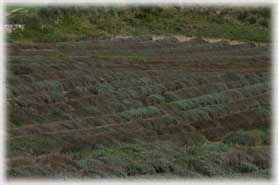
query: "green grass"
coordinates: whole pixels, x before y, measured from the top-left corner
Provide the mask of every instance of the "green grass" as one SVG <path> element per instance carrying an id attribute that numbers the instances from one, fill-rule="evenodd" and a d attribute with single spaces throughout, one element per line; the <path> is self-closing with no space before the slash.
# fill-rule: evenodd
<path id="1" fill-rule="evenodd" d="M 271 9 L 267 7 L 247 8 L 219 8 L 205 7 L 201 8 L 193 7 L 116 7 L 90 7 L 86 8 L 78 7 L 69 7 L 65 8 L 57 7 L 8 7 L 9 12 L 8 21 L 12 24 L 25 24 L 24 29 L 17 29 L 8 36 L 8 41 L 13 42 L 50 42 L 80 40 L 94 38 L 104 38 L 119 35 L 137 36 L 144 35 L 183 35 L 187 36 L 223 38 L 247 41 L 266 42 L 270 41 L 270 33 Z"/>

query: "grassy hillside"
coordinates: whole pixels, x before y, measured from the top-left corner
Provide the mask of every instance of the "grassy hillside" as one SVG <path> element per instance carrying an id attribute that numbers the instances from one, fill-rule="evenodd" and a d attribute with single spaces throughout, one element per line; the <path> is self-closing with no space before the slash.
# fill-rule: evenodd
<path id="1" fill-rule="evenodd" d="M 209 7 L 205 8 L 189 7 L 185 8 L 179 7 L 87 7 L 42 7 L 38 8 L 30 7 L 8 7 L 8 20 L 9 24 L 23 24 L 24 28 L 16 28 L 13 32 L 8 35 L 8 41 L 13 42 L 50 42 L 72 40 L 80 40 L 94 38 L 104 38 L 119 35 L 137 36 L 144 35 L 178 35 L 204 37 L 222 38 L 238 40 L 262 42 L 268 42 L 270 38 L 271 9 L 266 7 L 248 8 L 213 8 Z"/>

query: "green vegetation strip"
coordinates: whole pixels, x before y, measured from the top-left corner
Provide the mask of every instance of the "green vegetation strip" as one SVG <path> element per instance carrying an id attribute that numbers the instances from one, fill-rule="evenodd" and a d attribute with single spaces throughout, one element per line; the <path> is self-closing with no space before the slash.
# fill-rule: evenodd
<path id="1" fill-rule="evenodd" d="M 262 42 L 269 42 L 271 37 L 270 35 L 271 29 L 271 9 L 268 7 L 246 8 L 232 8 L 186 7 L 173 7 L 168 7 L 75 7 L 8 7 L 8 23 L 12 25 L 23 25 L 24 27 L 13 26 L 14 31 L 8 34 L 8 41 L 13 42 L 49 42 L 66 41 L 81 40 L 93 38 L 103 38 L 112 37 L 116 35 L 127 35 L 131 36 L 146 35 L 180 35 L 200 37 L 224 38 L 228 39 L 249 41 Z"/>

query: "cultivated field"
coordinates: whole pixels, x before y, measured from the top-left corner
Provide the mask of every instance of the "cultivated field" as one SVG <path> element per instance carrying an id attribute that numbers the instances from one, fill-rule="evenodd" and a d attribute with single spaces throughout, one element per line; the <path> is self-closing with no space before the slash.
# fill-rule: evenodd
<path id="1" fill-rule="evenodd" d="M 150 178 L 171 177 L 175 178 L 226 177 L 232 178 L 245 177 L 254 177 L 271 178 L 271 172 L 271 78 L 271 46 L 267 44 L 263 45 L 256 45 L 252 43 L 245 43 L 233 45 L 223 41 L 211 43 L 201 39 L 193 39 L 181 42 L 173 37 L 155 40 L 150 37 L 132 37 L 132 38 L 49 43 L 19 44 L 8 44 L 7 108 L 9 113 L 7 126 L 8 138 L 8 177 L 57 178 L 102 178 L 121 177 Z"/>

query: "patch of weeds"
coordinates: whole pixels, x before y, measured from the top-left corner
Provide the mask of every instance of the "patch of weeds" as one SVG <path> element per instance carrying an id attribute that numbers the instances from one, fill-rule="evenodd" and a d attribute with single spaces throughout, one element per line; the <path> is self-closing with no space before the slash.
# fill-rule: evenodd
<path id="1" fill-rule="evenodd" d="M 82 174 L 83 174 L 87 177 L 93 178 L 104 177 L 110 177 L 114 175 L 118 177 L 125 177 L 125 175 L 122 169 L 118 166 L 112 166 L 108 167 L 104 162 L 90 158 L 84 158 L 79 161 L 79 163 L 78 163 L 82 170 Z M 79 179 L 80 175 L 80 173 L 78 176 Z"/>
<path id="2" fill-rule="evenodd" d="M 30 167 L 17 168 L 11 169 L 8 170 L 8 176 L 13 177 L 22 177 L 26 178 L 26 177 L 43 176 L 47 176 L 53 172 L 50 169 L 39 167 L 30 166 Z"/>
<path id="3" fill-rule="evenodd" d="M 61 52 L 59 52 L 59 55 L 58 53 L 57 58 L 63 61 L 67 62 L 68 60 L 67 56 Z"/>
<path id="4" fill-rule="evenodd" d="M 177 119 L 173 116 L 169 115 L 165 116 L 158 118 L 160 119 L 152 120 L 152 123 L 156 124 L 160 126 L 174 125 L 178 124 L 178 123 Z"/>
<path id="5" fill-rule="evenodd" d="M 64 111 L 59 108 L 55 107 L 57 108 L 53 108 L 49 110 L 49 114 L 46 116 L 44 117 L 48 120 L 47 121 L 51 122 L 52 121 L 67 120 L 70 118 L 70 115 L 69 115 Z"/>
<path id="6" fill-rule="evenodd" d="M 42 81 L 38 82 L 35 84 L 38 89 L 48 91 L 58 91 L 63 90 L 63 86 L 62 86 L 61 82 L 52 80 L 44 80 L 46 81 Z"/>
<path id="7" fill-rule="evenodd" d="M 58 101 L 62 101 L 64 97 L 64 96 L 61 92 L 57 91 L 51 91 L 46 94 L 49 96 L 49 102 L 50 102 L 54 103 Z"/>
<path id="8" fill-rule="evenodd" d="M 146 175 L 144 174 L 155 174 L 156 172 L 154 168 L 148 164 L 140 162 L 133 162 L 128 164 L 127 163 L 126 170 L 127 176 Z"/>
<path id="9" fill-rule="evenodd" d="M 35 115 L 34 113 L 25 109 L 20 108 L 26 106 L 23 103 L 19 102 L 18 103 L 18 107 L 16 107 L 12 109 L 10 109 L 8 113 L 9 119 L 8 117 L 10 123 L 11 122 L 22 122 L 23 125 L 27 120 L 31 120 L 33 118 L 34 120 Z"/>
<path id="10" fill-rule="evenodd" d="M 262 143 L 266 145 L 270 145 L 271 141 L 271 137 L 272 139 L 271 134 L 271 133 L 270 129 L 263 129 L 261 130 L 262 132 Z"/>
<path id="11" fill-rule="evenodd" d="M 226 81 L 236 81 L 241 80 L 240 77 L 240 75 L 236 73 L 231 72 L 227 72 L 223 75 L 223 79 Z"/>
<path id="12" fill-rule="evenodd" d="M 127 59 L 132 62 L 146 62 L 146 58 L 143 56 L 127 56 Z"/>
<path id="13" fill-rule="evenodd" d="M 210 116 L 208 110 L 206 110 L 202 107 L 200 108 L 198 108 L 187 111 L 182 112 L 181 117 L 182 115 L 183 119 L 190 121 L 196 121 L 204 119 L 208 120 L 209 118 L 210 120 Z"/>
<path id="14" fill-rule="evenodd" d="M 208 159 L 195 158 L 189 161 L 189 167 L 190 169 L 195 171 L 203 175 L 208 176 L 212 176 L 219 175 L 223 174 L 223 170 L 222 172 L 217 165 L 213 162 Z"/>
<path id="15" fill-rule="evenodd" d="M 207 143 L 201 146 L 201 148 L 202 150 L 207 151 L 214 153 L 222 153 L 228 151 L 229 147 L 227 144 L 219 143 Z"/>
<path id="16" fill-rule="evenodd" d="M 256 171 L 258 171 L 258 167 L 255 165 L 251 163 L 243 162 L 241 163 L 237 166 L 235 170 L 240 172 L 243 173 L 248 173 Z"/>
<path id="17" fill-rule="evenodd" d="M 183 110 L 187 110 L 194 107 L 194 104 L 196 107 L 196 103 L 195 105 L 192 100 L 181 100 L 173 102 L 174 105 L 177 106 L 178 109 Z"/>
<path id="18" fill-rule="evenodd" d="M 197 145 L 202 145 L 207 142 L 207 141 L 206 137 L 201 134 L 197 132 L 191 132 L 185 136 L 184 141 L 184 145 L 190 146 Z"/>
<path id="19" fill-rule="evenodd" d="M 252 146 L 261 145 L 263 142 L 263 135 L 262 131 L 258 130 L 254 130 L 248 131 L 238 130 L 240 131 L 231 132 L 224 136 L 222 140 L 224 144 L 236 144 L 248 146 Z"/>
<path id="20" fill-rule="evenodd" d="M 181 164 L 187 168 L 189 170 L 194 171 L 202 175 L 209 176 L 223 175 L 223 174 L 227 172 L 227 169 L 225 169 L 225 166 L 222 160 L 222 159 L 221 155 L 227 151 L 228 146 L 224 144 L 220 143 L 206 143 L 208 144 L 189 146 L 186 147 L 185 153 L 177 155 L 176 158 L 176 163 Z"/>
<path id="21" fill-rule="evenodd" d="M 157 174 L 164 173 L 170 173 L 168 172 L 172 173 L 177 170 L 175 170 L 175 165 L 166 159 L 162 158 L 161 158 L 159 159 L 158 159 L 154 161 L 151 162 L 151 164 Z"/>
<path id="22" fill-rule="evenodd" d="M 244 87 L 238 90 L 240 93 L 246 97 L 248 97 L 263 93 L 264 93 L 270 90 L 270 84 L 268 83 L 257 83 L 257 84 L 249 86 Z"/>
<path id="23" fill-rule="evenodd" d="M 269 28 L 269 23 L 270 25 L 269 20 L 263 19 L 261 19 L 257 22 L 262 26 L 267 28 L 268 26 Z"/>
<path id="24" fill-rule="evenodd" d="M 165 92 L 163 95 L 165 99 L 166 103 L 167 102 L 177 101 L 179 99 L 177 95 L 176 95 L 172 92 L 168 91 L 170 92 Z"/>
<path id="25" fill-rule="evenodd" d="M 80 112 L 84 113 L 84 115 L 96 115 L 100 112 L 99 111 L 96 106 L 87 106 L 85 107 L 81 107 Z"/>
<path id="26" fill-rule="evenodd" d="M 157 104 L 164 103 L 165 102 L 165 98 L 163 96 L 156 94 L 152 95 L 151 95 L 147 97 L 147 101 L 152 104 Z"/>
<path id="27" fill-rule="evenodd" d="M 256 114 L 260 115 L 264 117 L 271 117 L 271 107 L 269 105 L 266 105 L 262 106 L 259 108 L 255 110 Z"/>
<path id="28" fill-rule="evenodd" d="M 98 94 L 103 94 L 111 92 L 112 94 L 114 91 L 114 89 L 112 85 L 104 83 L 103 84 L 99 83 L 101 84 L 97 84 L 96 89 Z"/>
<path id="29" fill-rule="evenodd" d="M 130 120 L 132 118 L 142 118 L 150 116 L 152 116 L 160 114 L 160 110 L 157 108 L 153 106 L 146 106 L 148 107 L 136 108 L 138 109 L 133 109 L 126 111 L 123 112 L 119 115 L 128 120 Z"/>
<path id="30" fill-rule="evenodd" d="M 25 151 L 32 154 L 37 155 L 49 152 L 51 150 L 56 150 L 52 147 L 54 147 L 58 150 L 60 143 L 58 140 L 44 136 L 43 137 L 39 136 L 35 136 L 26 138 L 22 139 L 19 139 L 15 140 L 10 143 L 9 144 L 8 150 L 12 152 L 15 151 Z"/>
<path id="31" fill-rule="evenodd" d="M 257 20 L 256 16 L 252 15 L 251 15 L 247 17 L 246 20 L 249 24 L 255 24 Z"/>
<path id="32" fill-rule="evenodd" d="M 18 128 L 22 127 L 23 125 L 23 123 L 19 121 L 15 121 L 11 123 L 13 123 L 13 125 L 14 125 Z"/>
<path id="33" fill-rule="evenodd" d="M 123 145 L 104 148 L 99 148 L 95 150 L 87 150 L 78 152 L 73 155 L 78 156 L 81 158 L 86 158 L 105 159 L 110 159 L 131 160 L 135 160 L 142 159 L 142 157 L 140 154 L 143 150 L 143 146 L 135 144 L 121 144 Z"/>
<path id="34" fill-rule="evenodd" d="M 229 102 L 233 101 L 237 99 L 237 96 L 240 96 L 240 93 L 236 91 L 232 90 L 228 90 L 230 91 L 226 91 L 219 93 L 215 93 L 207 95 L 204 95 L 197 97 L 189 99 L 182 100 L 176 101 L 171 103 L 176 106 L 177 106 L 177 108 L 184 111 L 189 110 L 196 107 L 202 106 L 201 108 L 195 110 L 198 111 L 202 111 L 200 110 L 208 111 L 208 108 L 206 108 L 203 107 L 206 106 L 217 104 L 220 104 Z M 209 107 L 209 108 L 210 109 L 213 106 Z M 216 105 L 219 106 L 221 105 Z"/>

